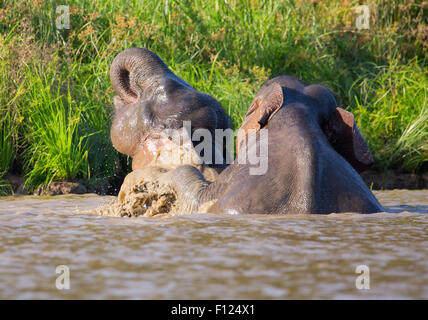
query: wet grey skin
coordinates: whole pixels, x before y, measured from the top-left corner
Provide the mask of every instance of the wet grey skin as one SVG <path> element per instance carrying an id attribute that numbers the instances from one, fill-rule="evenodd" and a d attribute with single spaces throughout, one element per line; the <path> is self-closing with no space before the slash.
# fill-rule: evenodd
<path id="1" fill-rule="evenodd" d="M 264 175 L 251 175 L 249 171 L 251 164 L 238 164 L 237 159 L 220 174 L 215 182 L 208 183 L 197 169 L 191 166 L 182 166 L 167 173 L 164 178 L 177 192 L 183 211 L 195 212 L 206 201 L 215 201 L 208 212 L 232 214 L 284 214 L 289 213 L 322 214 L 350 212 L 371 213 L 385 211 L 361 178 L 358 172 L 365 170 L 374 162 L 367 146 L 356 125 L 352 114 L 337 107 L 334 97 L 326 88 L 318 85 L 305 85 L 293 77 L 279 76 L 266 82 L 254 99 L 240 130 L 245 133 L 249 129 L 268 129 L 268 169 Z M 255 142 L 259 151 L 260 138 L 259 133 Z M 240 147 L 237 152 L 243 152 Z"/>
<path id="2" fill-rule="evenodd" d="M 214 129 L 230 129 L 230 121 L 219 102 L 209 95 L 196 90 L 183 80 L 174 74 L 156 54 L 145 48 L 130 48 L 118 54 L 112 63 L 110 70 L 111 84 L 119 96 L 114 97 L 115 112 L 111 130 L 111 139 L 114 146 L 118 151 L 133 158 L 133 169 L 143 168 L 149 161 L 155 151 L 148 146 L 148 140 L 153 146 L 162 130 L 167 129 L 178 129 L 183 127 L 183 121 L 191 121 L 192 131 L 200 128 L 207 129 L 214 135 Z M 224 164 L 218 166 L 223 169 Z"/>

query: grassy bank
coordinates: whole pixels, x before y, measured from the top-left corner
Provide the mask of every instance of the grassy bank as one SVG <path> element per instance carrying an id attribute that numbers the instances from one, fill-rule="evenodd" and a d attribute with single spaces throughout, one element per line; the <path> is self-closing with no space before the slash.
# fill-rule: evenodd
<path id="1" fill-rule="evenodd" d="M 1 176 L 8 172 L 25 176 L 27 191 L 53 180 L 83 179 L 94 185 L 106 180 L 119 180 L 129 169 L 129 160 L 112 149 L 109 137 L 113 92 L 109 79 L 109 67 L 113 58 L 121 51 L 132 46 L 147 47 L 161 56 L 171 69 L 197 89 L 209 93 L 218 99 L 232 119 L 235 127 L 239 126 L 254 95 L 264 81 L 276 75 L 291 74 L 309 83 L 320 83 L 332 89 L 341 106 L 353 111 L 381 170 L 398 168 L 412 172 L 426 171 L 428 160 L 428 90 L 427 69 L 428 29 L 426 21 L 428 7 L 420 1 L 366 1 L 370 9 L 370 29 L 358 31 L 355 26 L 357 1 L 220 1 L 139 0 L 122 2 L 111 0 L 44 1 L 0 0 L 0 193 L 10 193 L 10 186 Z M 55 26 L 58 5 L 68 5 L 70 10 L 70 29 L 58 30 Z"/>

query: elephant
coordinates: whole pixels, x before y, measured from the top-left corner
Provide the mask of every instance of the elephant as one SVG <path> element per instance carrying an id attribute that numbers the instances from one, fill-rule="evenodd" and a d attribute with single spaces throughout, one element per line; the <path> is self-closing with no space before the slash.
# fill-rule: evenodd
<path id="1" fill-rule="evenodd" d="M 226 129 L 231 127 L 230 121 L 219 102 L 209 95 L 196 90 L 170 70 L 158 55 L 145 48 L 129 48 L 117 55 L 113 61 L 110 70 L 111 83 L 118 96 L 114 96 L 114 115 L 110 132 L 112 143 L 116 150 L 131 157 L 133 170 L 141 169 L 148 166 L 158 166 L 172 168 L 176 167 L 177 163 L 170 163 L 170 158 L 164 155 L 166 150 L 171 154 L 181 154 L 186 153 L 182 145 L 172 142 L 167 130 L 182 129 L 185 121 L 189 122 L 191 131 L 198 129 L 205 129 L 212 133 L 217 129 Z M 206 165 L 220 171 L 225 167 L 225 163 L 221 161 L 212 161 Z M 213 157 L 221 155 L 223 160 L 226 150 L 217 150 L 213 144 Z M 190 160 L 184 163 L 196 164 L 197 160 Z"/>
<path id="2" fill-rule="evenodd" d="M 326 88 L 320 85 L 306 85 L 294 77 L 288 76 L 278 76 L 266 82 L 255 97 L 238 132 L 238 157 L 220 173 L 215 181 L 209 183 L 197 168 L 189 165 L 180 166 L 161 175 L 158 180 L 161 184 L 170 186 L 176 193 L 181 213 L 201 212 L 202 206 L 206 212 L 232 214 L 323 214 L 348 212 L 371 213 L 385 211 L 358 174 L 373 164 L 373 158 L 366 143 L 357 126 L 352 113 L 338 107 L 333 94 Z M 238 162 L 239 154 L 244 154 L 253 148 L 259 148 L 262 143 L 267 144 L 267 171 L 263 174 L 250 174 L 251 164 Z M 262 131 L 267 132 L 267 140 L 262 139 Z"/>

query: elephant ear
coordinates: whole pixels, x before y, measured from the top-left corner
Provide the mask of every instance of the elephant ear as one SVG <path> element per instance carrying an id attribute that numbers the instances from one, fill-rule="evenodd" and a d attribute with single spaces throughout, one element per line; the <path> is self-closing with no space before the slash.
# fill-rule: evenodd
<path id="1" fill-rule="evenodd" d="M 238 132 L 237 149 L 238 151 L 241 141 L 249 134 L 249 130 L 257 131 L 266 126 L 269 121 L 282 106 L 284 101 L 283 91 L 279 84 L 275 82 L 260 91 L 254 99 Z"/>
<path id="2" fill-rule="evenodd" d="M 268 122 L 281 107 L 283 105 L 284 99 L 282 88 L 279 84 L 275 82 L 267 88 L 261 99 L 259 108 L 260 112 L 258 122 L 261 128 L 265 126 Z"/>
<path id="3" fill-rule="evenodd" d="M 337 107 L 331 116 L 327 121 L 327 124 L 325 128 L 325 132 L 328 139 L 333 148 L 347 160 L 359 174 L 369 168 L 374 162 L 372 155 L 356 124 L 353 114 L 341 108 Z"/>

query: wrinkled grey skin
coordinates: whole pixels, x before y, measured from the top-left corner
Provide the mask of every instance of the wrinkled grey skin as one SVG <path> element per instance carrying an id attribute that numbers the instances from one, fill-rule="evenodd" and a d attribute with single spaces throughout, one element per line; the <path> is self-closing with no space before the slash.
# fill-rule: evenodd
<path id="1" fill-rule="evenodd" d="M 120 53 L 111 64 L 110 76 L 113 87 L 119 95 L 114 97 L 115 113 L 111 129 L 111 139 L 114 146 L 118 151 L 133 158 L 133 169 L 142 168 L 148 164 L 155 153 L 153 146 L 160 141 L 159 134 L 164 129 L 178 129 L 183 127 L 183 121 L 191 121 L 192 130 L 202 128 L 210 130 L 214 136 L 214 129 L 225 129 L 230 128 L 230 121 L 219 103 L 212 96 L 197 91 L 183 80 L 175 75 L 156 54 L 144 48 L 130 48 Z"/>
<path id="2" fill-rule="evenodd" d="M 262 88 L 255 99 L 269 102 L 264 106 L 270 109 L 269 91 L 276 86 L 283 95 L 283 100 L 269 120 L 264 116 L 262 125 L 264 129 L 268 129 L 268 171 L 263 175 L 249 175 L 249 164 L 238 164 L 236 160 L 223 171 L 213 183 L 206 182 L 200 172 L 192 166 L 183 166 L 169 172 L 164 178 L 176 191 L 185 211 L 196 212 L 201 205 L 208 201 L 217 200 L 208 212 L 235 214 L 260 214 L 311 213 L 322 214 L 348 212 L 373 213 L 383 211 L 382 207 L 363 181 L 357 172 L 344 157 L 352 161 L 348 146 L 341 146 L 340 137 L 335 137 L 335 133 L 330 132 L 336 107 L 336 101 L 330 92 L 322 86 L 306 86 L 293 77 L 281 76 L 268 81 Z M 363 159 L 360 163 L 353 161 L 355 167 L 361 171 L 366 168 L 364 160 L 369 167 L 371 160 L 371 156 L 361 136 L 360 144 L 367 149 L 368 154 L 355 156 Z M 255 112 L 247 115 L 244 125 L 252 122 L 251 117 Z M 354 146 L 357 150 L 360 146 L 354 142 Z M 260 142 L 258 136 L 256 144 Z M 341 152 L 343 157 L 333 146 Z"/>

